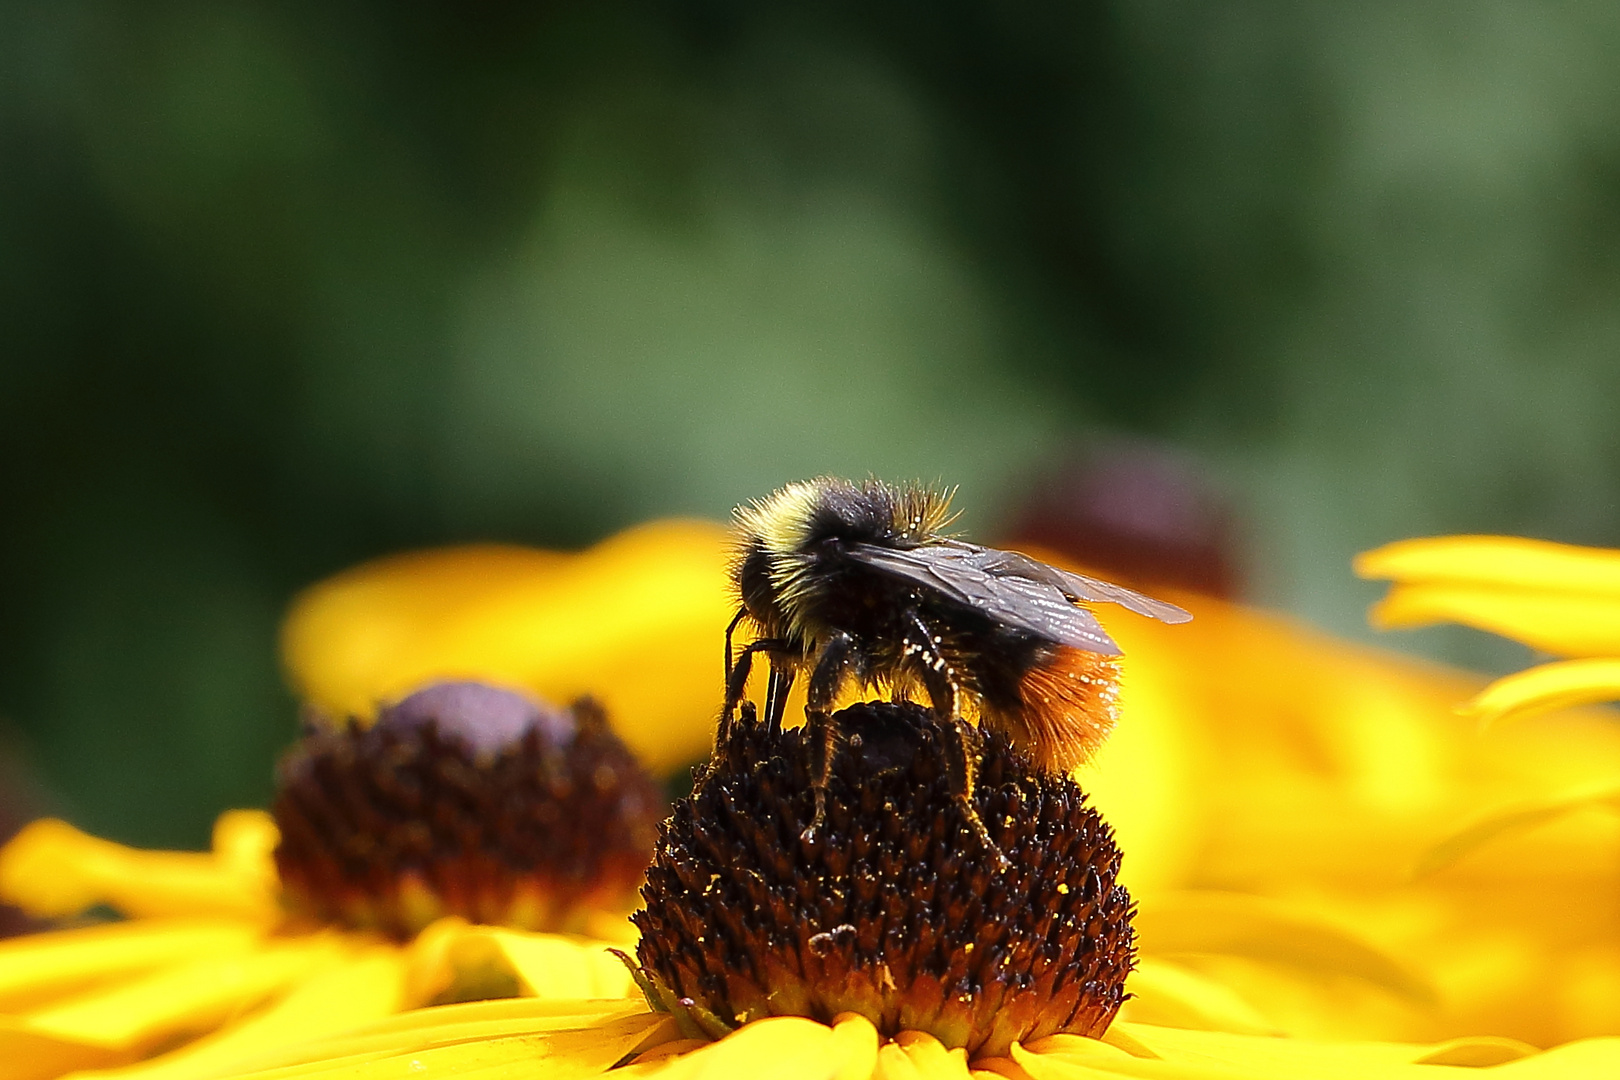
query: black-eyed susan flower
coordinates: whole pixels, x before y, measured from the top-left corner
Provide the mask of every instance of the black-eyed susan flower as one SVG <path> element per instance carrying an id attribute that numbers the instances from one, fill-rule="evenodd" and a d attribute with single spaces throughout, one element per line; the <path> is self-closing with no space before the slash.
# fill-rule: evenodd
<path id="1" fill-rule="evenodd" d="M 843 743 L 832 756 L 824 827 L 807 837 L 815 811 L 811 749 L 802 728 L 785 731 L 749 719 L 734 725 L 664 829 L 638 912 L 637 976 L 652 1004 L 671 1013 L 687 1036 L 716 1038 L 768 1016 L 800 1016 L 830 1022 L 843 1013 L 859 1013 L 888 1038 L 915 1031 L 976 1056 L 1004 1055 L 1012 1044 L 1060 1032 L 1100 1036 L 1119 1009 L 1134 955 L 1130 894 L 1118 883 L 1120 855 L 1109 829 L 1072 780 L 1040 774 L 998 734 L 986 735 L 973 803 L 1009 868 L 977 837 L 951 787 L 950 737 L 921 706 L 867 703 L 838 714 Z"/>
<path id="2" fill-rule="evenodd" d="M 63 822 L 35 822 L 0 854 L 0 893 L 43 916 L 70 919 L 91 908 L 111 909 L 126 921 L 52 932 L 0 945 L 0 1060 L 22 1078 L 127 1062 L 182 1044 L 139 1070 L 180 1077 L 261 1047 L 333 1031 L 422 1002 L 514 993 L 564 997 L 624 994 L 633 984 L 596 939 L 627 942 L 626 910 L 650 848 L 656 814 L 647 781 L 592 708 L 557 713 L 497 691 L 484 692 L 476 721 L 462 708 L 423 710 L 424 697 L 381 711 L 428 683 L 471 680 L 514 687 L 541 700 L 570 701 L 596 690 L 618 731 L 662 769 L 697 756 L 707 743 L 709 706 L 694 690 L 712 682 L 696 655 L 711 656 L 707 628 L 724 604 L 721 530 L 701 523 L 664 523 L 629 532 L 578 555 L 491 546 L 401 556 L 358 568 L 311 588 L 294 603 L 284 629 L 284 657 L 292 683 L 324 720 L 284 762 L 275 816 L 240 810 L 221 817 L 210 853 L 139 851 L 82 834 Z"/>
<path id="3" fill-rule="evenodd" d="M 1616 1069 L 1616 1042 L 1590 1038 L 1540 1053 L 1533 1047 L 1612 1029 L 1612 933 L 1593 934 L 1585 915 L 1620 893 L 1600 857 L 1602 836 L 1538 831 L 1506 854 L 1482 851 L 1446 874 L 1414 883 L 1407 872 L 1417 856 L 1477 801 L 1612 774 L 1620 758 L 1620 736 L 1600 718 L 1570 714 L 1537 729 L 1505 729 L 1482 741 L 1450 711 L 1479 681 L 1336 642 L 1279 618 L 1196 598 L 1178 598 L 1198 619 L 1173 637 L 1146 623 L 1110 627 L 1127 652 L 1122 724 L 1113 743 L 1079 777 L 1125 854 L 1117 879 L 1137 901 L 1137 967 L 1123 987 L 1130 996 L 1100 1039 L 1069 1033 L 1013 1038 L 1002 1057 L 956 1045 L 952 1026 L 899 1028 L 856 1011 L 747 1019 L 711 1042 L 635 1000 L 504 1000 L 442 1005 L 381 1018 L 333 1035 L 313 1024 L 291 1045 L 285 1036 L 198 1059 L 189 1076 L 339 1077 L 596 1075 L 622 1062 L 618 1076 L 964 1076 L 970 1068 L 1008 1077 L 1135 1076 L 1473 1076 L 1490 1064 L 1503 1076 L 1599 1076 Z M 499 548 L 489 564 L 470 552 L 417 558 L 442 572 L 413 580 L 399 568 L 351 577 L 321 634 L 287 640 L 325 641 L 372 664 L 365 677 L 326 677 L 364 705 L 389 698 L 386 643 L 449 642 L 465 650 L 460 665 L 410 667 L 410 678 L 490 677 L 472 667 L 483 640 L 516 671 L 525 654 L 505 646 L 507 619 L 523 641 L 523 608 L 500 603 L 505 579 L 542 594 L 536 559 Z M 674 630 L 651 649 L 690 650 L 692 672 L 646 689 L 666 717 L 689 717 L 679 738 L 626 721 L 628 735 L 674 760 L 706 754 L 719 679 L 715 629 L 726 617 L 718 528 L 679 526 L 707 533 L 712 570 L 694 571 L 661 615 Z M 646 636 L 588 631 L 617 649 L 603 677 L 645 678 Z M 411 951 L 432 955 L 443 943 L 430 926 Z M 1554 881 L 1566 913 L 1548 918 L 1548 881 Z M 500 679 L 535 690 L 551 673 Z M 584 586 L 577 604 L 552 609 L 589 619 Z M 652 559 L 658 545 L 624 547 Z M 551 697 L 589 689 L 555 684 Z M 315 693 L 335 713 L 351 707 Z M 757 979 L 737 999 L 757 1000 Z"/>
<path id="4" fill-rule="evenodd" d="M 594 931 L 618 941 L 650 854 L 663 798 L 589 700 L 563 711 L 486 684 L 456 683 L 428 687 L 387 708 L 368 726 L 316 724 L 283 760 L 273 814 L 239 811 L 221 817 L 210 854 L 137 851 L 84 835 L 59 821 L 35 822 L 0 852 L 0 895 L 38 915 L 69 917 L 99 903 L 126 915 L 127 920 L 0 942 L 0 1076 L 49 1077 L 74 1068 L 117 1066 L 203 1035 L 174 1052 L 117 1072 L 175 1079 L 205 1072 L 215 1062 L 346 1028 L 426 1002 L 524 995 L 553 998 L 623 995 L 630 985 L 599 939 L 558 931 Z"/>

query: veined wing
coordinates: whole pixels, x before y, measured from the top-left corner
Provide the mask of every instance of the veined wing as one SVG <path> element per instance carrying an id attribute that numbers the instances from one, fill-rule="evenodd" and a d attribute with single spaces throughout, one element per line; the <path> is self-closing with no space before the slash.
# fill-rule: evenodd
<path id="1" fill-rule="evenodd" d="M 995 576 L 1021 578 L 1044 582 L 1057 588 L 1072 600 L 1115 603 L 1133 612 L 1169 624 L 1180 624 L 1191 620 L 1192 614 L 1173 604 L 1150 597 L 1118 584 L 1063 570 L 1016 552 L 981 547 L 957 541 L 947 541 L 942 546 L 961 552 L 960 558 Z"/>
<path id="2" fill-rule="evenodd" d="M 859 563 L 933 591 L 999 622 L 1024 629 L 1058 644 L 1110 656 L 1121 655 L 1121 650 L 1089 611 L 1076 606 L 1058 585 L 1027 576 L 996 574 L 965 555 L 958 545 L 933 544 L 913 549 L 898 549 L 856 542 L 845 547 L 848 555 Z M 991 549 L 972 549 L 988 553 Z"/>

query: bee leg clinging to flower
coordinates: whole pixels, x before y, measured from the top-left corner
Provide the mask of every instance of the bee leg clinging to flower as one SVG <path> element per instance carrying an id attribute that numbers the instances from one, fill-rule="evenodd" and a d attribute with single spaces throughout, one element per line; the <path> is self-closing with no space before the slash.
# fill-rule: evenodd
<path id="1" fill-rule="evenodd" d="M 724 744 L 728 738 L 738 705 L 744 696 L 751 671 L 753 655 L 762 651 L 773 659 L 771 694 L 775 694 L 778 683 L 774 658 L 785 650 L 786 643 L 776 639 L 762 639 L 752 642 L 733 658 L 730 646 L 730 631 L 728 628 L 726 691 L 725 701 L 717 730 L 717 745 Z M 767 716 L 776 715 L 779 723 L 780 705 L 768 698 L 767 703 Z M 787 692 L 783 688 L 781 696 L 785 698 Z"/>
<path id="2" fill-rule="evenodd" d="M 773 662 L 768 683 L 765 713 L 765 721 L 771 731 L 779 733 L 788 698 L 796 674 L 793 668 L 779 665 Z"/>
<path id="3" fill-rule="evenodd" d="M 825 819 L 826 792 L 830 782 L 833 753 L 838 733 L 831 715 L 831 709 L 850 667 L 859 660 L 855 639 L 846 632 L 839 631 L 832 634 L 821 647 L 807 686 L 807 696 L 805 736 L 810 742 L 810 761 L 816 810 L 811 823 L 802 833 L 804 840 L 814 840 Z"/>
<path id="4" fill-rule="evenodd" d="M 992 839 L 972 800 L 977 781 L 980 735 L 960 714 L 960 698 L 956 673 L 938 649 L 938 639 L 917 612 L 912 611 L 906 616 L 911 628 L 902 640 L 906 653 L 920 661 L 921 676 L 936 718 L 951 734 L 945 739 L 952 791 L 964 817 L 981 845 L 1004 872 L 1011 864 Z"/>

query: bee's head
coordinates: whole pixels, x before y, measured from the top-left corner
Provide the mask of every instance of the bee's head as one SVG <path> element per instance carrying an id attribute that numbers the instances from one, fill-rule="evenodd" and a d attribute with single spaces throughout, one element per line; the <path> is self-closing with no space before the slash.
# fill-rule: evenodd
<path id="1" fill-rule="evenodd" d="M 932 538 L 948 519 L 949 496 L 918 486 L 892 487 L 873 479 L 858 484 L 844 479 L 821 477 L 787 485 L 771 495 L 736 510 L 737 556 L 733 564 L 733 582 L 744 605 L 757 618 L 774 623 L 785 604 L 792 608 L 793 597 L 813 591 L 819 553 L 828 542 L 864 543 L 911 548 Z"/>
<path id="2" fill-rule="evenodd" d="M 746 542 L 754 542 L 770 556 L 805 555 L 827 540 L 910 546 L 931 539 L 949 520 L 949 496 L 920 486 L 893 487 L 871 478 L 860 484 L 829 476 L 789 484 L 766 498 L 739 509 L 736 516 L 739 532 Z"/>

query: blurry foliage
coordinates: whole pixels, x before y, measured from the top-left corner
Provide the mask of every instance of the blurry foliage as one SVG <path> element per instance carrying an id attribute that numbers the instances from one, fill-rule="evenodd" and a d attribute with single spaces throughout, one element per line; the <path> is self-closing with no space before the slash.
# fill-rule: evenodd
<path id="1" fill-rule="evenodd" d="M 4 1 L 0 24 L 0 711 L 23 731 L 73 817 L 94 831 L 142 843 L 199 842 L 216 808 L 262 801 L 293 712 L 271 658 L 277 613 L 294 588 L 361 558 L 404 546 L 483 537 L 575 545 L 652 513 L 713 514 L 788 478 L 822 470 L 957 480 L 984 533 L 1016 477 L 1075 437 L 1121 429 L 1190 445 L 1245 500 L 1263 595 L 1345 630 L 1368 593 L 1344 569 L 1350 552 L 1408 532 L 1502 530 L 1611 543 L 1619 530 L 1620 82 L 1614 74 L 1620 12 L 1585 5 L 1240 3 L 350 3 Z M 1431 646 L 1480 659 L 1468 640 L 1431 639 Z"/>

